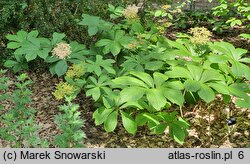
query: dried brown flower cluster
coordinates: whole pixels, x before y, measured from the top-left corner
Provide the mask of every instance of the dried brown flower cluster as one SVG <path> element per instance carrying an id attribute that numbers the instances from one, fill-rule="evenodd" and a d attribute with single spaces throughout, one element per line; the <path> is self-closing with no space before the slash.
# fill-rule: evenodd
<path id="1" fill-rule="evenodd" d="M 71 48 L 69 44 L 65 43 L 58 43 L 54 48 L 52 51 L 52 54 L 58 57 L 58 58 L 63 59 L 70 55 L 71 53 Z"/>

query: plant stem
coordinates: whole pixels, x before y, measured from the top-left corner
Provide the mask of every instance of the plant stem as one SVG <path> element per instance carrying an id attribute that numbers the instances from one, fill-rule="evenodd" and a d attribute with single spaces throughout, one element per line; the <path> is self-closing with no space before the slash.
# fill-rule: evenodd
<path id="1" fill-rule="evenodd" d="M 182 119 L 183 117 L 183 115 L 182 106 L 180 106 L 180 111 Z"/>

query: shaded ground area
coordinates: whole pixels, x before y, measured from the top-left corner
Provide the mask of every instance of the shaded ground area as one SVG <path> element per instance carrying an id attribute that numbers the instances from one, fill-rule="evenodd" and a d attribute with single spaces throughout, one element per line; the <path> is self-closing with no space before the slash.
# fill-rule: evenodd
<path id="1" fill-rule="evenodd" d="M 125 148 L 149 148 L 158 147 L 162 148 L 175 147 L 248 147 L 250 143 L 250 109 L 237 109 L 232 103 L 228 106 L 221 101 L 219 95 L 217 101 L 207 105 L 204 103 L 200 102 L 196 105 L 190 106 L 183 109 L 185 115 L 185 119 L 191 124 L 191 129 L 189 130 L 189 134 L 184 145 L 180 145 L 172 140 L 167 133 L 162 135 L 154 135 L 149 132 L 146 127 L 140 127 L 138 133 L 134 136 L 127 133 L 120 123 L 114 133 L 106 133 L 102 127 L 103 126 L 95 126 L 92 118 L 92 114 L 94 111 L 93 107 L 91 106 L 92 102 L 90 98 L 86 98 L 83 93 L 74 101 L 81 105 L 80 111 L 85 121 L 84 131 L 86 132 L 87 138 L 85 141 L 87 147 L 101 147 L 116 148 L 120 147 Z M 57 84 L 59 80 L 55 77 L 51 77 L 49 73 L 30 72 L 29 75 L 34 82 L 31 87 L 33 94 L 31 106 L 37 110 L 36 116 L 38 124 L 41 126 L 40 137 L 49 139 L 49 141 L 53 142 L 53 135 L 60 133 L 60 132 L 54 123 L 54 117 L 59 111 L 57 107 L 58 105 L 63 103 L 55 100 L 52 94 L 55 88 L 55 84 Z M 225 109 L 229 108 L 233 115 L 237 120 L 237 124 L 232 127 L 228 127 L 226 121 L 227 116 L 225 110 Z M 0 140 L 0 147 L 8 147 L 8 143 Z M 11 89 L 14 89 L 13 85 L 14 81 L 10 81 Z M 10 102 L 5 102 L 8 109 L 11 105 Z"/>

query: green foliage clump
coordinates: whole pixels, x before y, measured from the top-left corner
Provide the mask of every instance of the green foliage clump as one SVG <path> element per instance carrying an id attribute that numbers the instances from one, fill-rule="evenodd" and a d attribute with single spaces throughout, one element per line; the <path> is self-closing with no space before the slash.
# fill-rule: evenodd
<path id="1" fill-rule="evenodd" d="M 7 60 L 4 64 L 5 67 L 10 68 L 15 72 L 17 72 L 24 69 L 28 69 L 28 62 L 39 58 L 50 64 L 50 71 L 52 75 L 57 74 L 59 77 L 65 74 L 68 68 L 68 63 L 78 63 L 85 59 L 84 55 L 88 54 L 85 45 L 80 44 L 74 41 L 69 44 L 65 43 L 64 38 L 66 34 L 54 32 L 51 39 L 40 37 L 38 36 L 39 34 L 37 30 L 32 31 L 28 33 L 28 32 L 21 30 L 15 35 L 7 35 L 6 38 L 10 41 L 7 45 L 7 48 L 15 50 L 13 54 L 12 59 Z"/>
<path id="2" fill-rule="evenodd" d="M 66 96 L 65 99 L 67 103 L 68 104 L 62 105 L 58 108 L 64 113 L 61 113 L 55 116 L 55 122 L 60 130 L 62 131 L 62 134 L 56 135 L 54 140 L 55 145 L 60 147 L 63 148 L 71 148 L 82 147 L 84 146 L 83 142 L 85 137 L 85 134 L 82 129 L 84 124 L 84 122 L 80 117 L 81 112 L 77 111 L 80 105 L 74 104 L 71 101 L 75 98 L 71 96 Z"/>
<path id="3" fill-rule="evenodd" d="M 7 83 L 9 79 L 8 77 L 4 77 L 4 74 L 8 71 L 6 70 L 2 70 L 1 68 L 0 73 L 0 94 L 1 92 L 0 97 L 0 102 L 5 100 L 10 96 L 7 94 L 8 84 L 9 83 Z M 0 103 L 0 111 L 3 110 L 3 107 Z"/>
<path id="4" fill-rule="evenodd" d="M 28 86 L 32 81 L 28 79 L 27 74 L 22 74 L 17 77 L 18 82 L 14 83 L 17 88 L 13 93 L 11 97 L 12 102 L 14 103 L 14 107 L 3 112 L 0 118 L 1 123 L 5 126 L 0 129 L 0 138 L 10 142 L 11 147 L 47 147 L 48 145 L 47 140 L 40 140 L 38 132 L 39 128 L 36 124 L 35 119 L 35 111 L 33 108 L 29 108 L 28 105 L 31 101 L 30 97 L 32 93 L 28 88 Z M 7 90 L 6 85 L 1 84 L 1 89 Z M 1 102 L 3 97 L 6 99 L 6 93 L 1 96 Z M 8 79 L 1 78 L 1 83 L 3 79 L 5 81 Z"/>
<path id="5" fill-rule="evenodd" d="M 145 27 L 142 23 L 140 19 L 128 20 L 124 14 L 117 13 L 114 9 L 112 14 L 116 14 L 115 19 L 120 18 L 122 22 L 117 24 L 105 21 L 104 24 L 109 26 L 108 30 L 104 27 L 100 27 L 100 23 L 95 23 L 85 20 L 98 20 L 98 22 L 102 22 L 101 18 L 95 16 L 83 15 L 83 20 L 78 25 L 84 25 L 91 29 L 90 35 L 95 35 L 100 38 L 94 45 L 96 59 L 88 59 L 86 65 L 96 63 L 94 69 L 87 69 L 85 76 L 87 83 L 85 87 L 87 96 L 92 96 L 96 103 L 97 109 L 93 115 L 96 125 L 104 124 L 104 129 L 109 132 L 114 131 L 120 118 L 125 129 L 131 134 L 135 134 L 138 126 L 147 125 L 152 132 L 158 134 L 163 133 L 168 127 L 170 135 L 178 142 L 182 144 L 189 128 L 189 124 L 179 117 L 176 112 L 167 112 L 170 106 L 178 110 L 178 105 L 182 115 L 182 106 L 186 103 L 196 102 L 200 100 L 210 103 L 215 99 L 215 94 L 222 94 L 226 102 L 230 96 L 237 96 L 236 105 L 240 107 L 250 107 L 249 95 L 249 86 L 245 81 L 249 81 L 249 68 L 245 63 L 249 63 L 249 59 L 243 57 L 247 50 L 236 48 L 231 44 L 224 42 L 214 43 L 210 42 L 211 32 L 203 28 L 194 28 L 189 32 L 194 36 L 186 35 L 180 35 L 176 41 L 172 41 L 161 35 L 161 29 L 157 28 L 157 22 L 153 21 L 146 22 Z M 154 13 L 154 17 L 163 16 L 167 16 L 168 14 L 160 11 Z M 110 66 L 112 63 L 114 70 Z"/>
<path id="6" fill-rule="evenodd" d="M 226 1 L 228 0 L 220 0 L 220 5 L 217 6 L 213 8 L 212 12 L 214 16 L 218 18 L 219 19 L 214 19 L 210 22 L 214 24 L 214 26 L 213 30 L 221 32 L 224 30 L 230 28 L 228 27 L 241 26 L 245 25 L 248 29 L 249 28 L 250 14 L 250 4 L 244 0 L 238 0 L 231 2 Z"/>
<path id="7" fill-rule="evenodd" d="M 9 50 L 5 49 L 7 40 L 4 36 L 9 33 L 14 34 L 21 29 L 25 31 L 30 31 L 34 29 L 38 30 L 42 36 L 51 37 L 52 32 L 65 33 L 68 37 L 68 39 L 77 41 L 83 43 L 87 44 L 92 38 L 88 36 L 84 29 L 76 24 L 76 19 L 80 19 L 82 13 L 94 13 L 98 15 L 108 19 L 110 17 L 107 13 L 108 3 L 111 1 L 105 0 L 64 0 L 42 0 L 38 1 L 22 0 L 0 0 L 0 23 L 0 33 L 2 34 L 0 37 L 0 50 L 1 54 L 0 61 L 0 65 L 8 58 Z M 135 0 L 115 0 L 111 2 L 116 5 L 123 4 L 132 4 L 138 2 Z"/>
<path id="8" fill-rule="evenodd" d="M 161 10 L 149 13 L 150 20 L 144 22 L 139 13 L 140 6 L 130 5 L 125 8 L 108 5 L 111 21 L 107 21 L 98 16 L 94 16 L 86 13 L 82 14 L 82 19 L 76 23 L 81 27 L 85 27 L 89 37 L 95 38 L 88 43 L 88 49 L 83 45 L 76 42 L 64 41 L 65 34 L 54 33 L 51 39 L 39 37 L 37 31 L 26 32 L 20 31 L 15 35 L 7 35 L 9 42 L 8 47 L 15 50 L 14 54 L 15 64 L 11 65 L 6 61 L 5 66 L 15 67 L 18 62 L 28 65 L 30 61 L 39 58 L 50 64 L 50 72 L 64 77 L 66 85 L 59 85 L 61 91 L 70 91 L 67 95 L 62 92 L 55 95 L 61 98 L 65 96 L 76 95 L 83 89 L 87 96 L 92 96 L 96 111 L 92 114 L 96 125 L 104 124 L 104 129 L 108 132 L 114 132 L 120 120 L 128 133 L 135 135 L 139 126 L 147 126 L 152 133 L 161 134 L 167 131 L 172 138 L 179 143 L 183 144 L 190 126 L 183 118 L 182 107 L 187 104 L 202 101 L 210 103 L 214 100 L 217 94 L 221 94 L 227 104 L 234 95 L 238 107 L 250 107 L 249 88 L 250 68 L 246 65 L 250 63 L 248 58 L 244 56 L 248 50 L 236 48 L 231 44 L 226 42 L 210 42 L 211 32 L 203 27 L 197 27 L 190 30 L 190 34 L 180 34 L 175 41 L 168 39 L 162 35 L 167 23 L 173 19 L 172 12 L 165 11 L 169 6 L 163 6 Z M 80 130 L 84 123 L 80 121 L 78 106 L 71 103 L 73 98 L 66 98 L 67 104 L 59 108 L 65 113 L 56 117 L 56 121 L 63 133 L 55 138 L 56 145 L 60 147 L 79 147 L 84 137 L 84 133 Z M 163 22 L 159 22 L 162 18 L 167 20 Z M 69 63 L 74 64 L 69 67 Z M 19 58 L 23 59 L 22 63 Z"/>

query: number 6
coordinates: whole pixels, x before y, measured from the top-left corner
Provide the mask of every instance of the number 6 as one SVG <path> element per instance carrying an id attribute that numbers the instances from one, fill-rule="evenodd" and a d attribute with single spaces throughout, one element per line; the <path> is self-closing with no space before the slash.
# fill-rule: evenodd
<path id="1" fill-rule="evenodd" d="M 239 151 L 238 156 L 239 159 L 243 159 L 244 157 L 244 152 L 243 151 Z"/>

